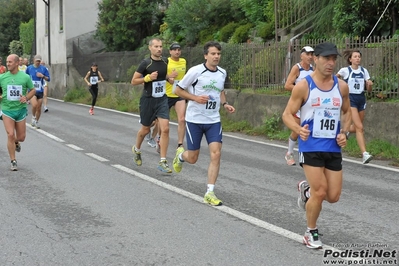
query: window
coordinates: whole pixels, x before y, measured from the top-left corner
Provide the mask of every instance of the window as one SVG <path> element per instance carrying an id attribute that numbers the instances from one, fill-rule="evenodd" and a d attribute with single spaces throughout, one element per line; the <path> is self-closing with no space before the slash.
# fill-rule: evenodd
<path id="1" fill-rule="evenodd" d="M 59 23 L 60 27 L 59 25 L 59 30 L 62 31 L 64 30 L 64 26 L 63 19 L 64 18 L 63 13 L 63 0 L 59 0 L 59 21 L 60 19 Z"/>

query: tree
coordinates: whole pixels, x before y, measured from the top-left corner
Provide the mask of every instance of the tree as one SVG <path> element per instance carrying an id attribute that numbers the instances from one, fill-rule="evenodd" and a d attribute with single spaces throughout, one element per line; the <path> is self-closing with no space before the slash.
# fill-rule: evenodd
<path id="1" fill-rule="evenodd" d="M 238 5 L 234 4 L 234 1 L 226 0 L 208 0 L 205 4 L 203 0 L 173 0 L 165 12 L 165 22 L 167 25 L 168 29 L 176 40 L 182 40 L 189 45 L 195 45 L 199 38 L 199 34 L 201 31 L 211 27 L 221 28 L 231 22 L 238 22 L 245 19 L 244 13 L 240 9 Z"/>
<path id="2" fill-rule="evenodd" d="M 9 51 L 9 46 L 11 41 L 15 40 L 19 40 L 19 27 L 22 22 L 27 22 L 33 18 L 33 9 L 32 0 L 0 0 L 1 9 L 0 16 L 0 54 L 7 55 Z"/>
<path id="3" fill-rule="evenodd" d="M 24 23 L 23 21 L 20 26 L 20 32 L 19 37 L 20 35 L 20 41 L 22 42 L 23 46 L 23 54 L 31 54 L 32 52 L 32 47 L 34 39 L 34 20 L 32 19 L 28 21 L 30 22 Z"/>
<path id="4" fill-rule="evenodd" d="M 158 33 L 159 27 L 163 16 L 162 9 L 165 5 L 165 1 L 161 0 L 104 0 L 98 3 L 99 11 L 96 36 L 106 45 L 108 51 L 129 51 L 134 50 L 140 46 L 142 40 L 146 37 Z"/>

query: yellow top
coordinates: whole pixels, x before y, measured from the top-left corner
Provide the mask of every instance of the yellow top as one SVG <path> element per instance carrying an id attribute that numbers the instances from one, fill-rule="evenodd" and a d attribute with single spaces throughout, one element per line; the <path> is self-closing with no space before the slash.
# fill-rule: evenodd
<path id="1" fill-rule="evenodd" d="M 168 82 L 166 84 L 166 91 L 167 97 L 175 98 L 180 97 L 173 93 L 176 86 L 178 82 L 179 81 L 183 78 L 186 72 L 186 60 L 183 58 L 179 58 L 179 61 L 176 61 L 169 57 L 168 60 L 168 69 L 167 73 L 170 74 L 175 69 L 178 73 L 177 77 L 174 79 L 174 83 L 173 85 Z"/>

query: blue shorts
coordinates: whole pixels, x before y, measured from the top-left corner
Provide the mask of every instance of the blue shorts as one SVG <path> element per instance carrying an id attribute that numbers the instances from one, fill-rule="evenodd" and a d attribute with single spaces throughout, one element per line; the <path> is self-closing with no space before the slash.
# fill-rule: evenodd
<path id="1" fill-rule="evenodd" d="M 364 93 L 360 93 L 362 94 L 349 94 L 350 102 L 350 106 L 357 109 L 358 111 L 359 112 L 365 110 L 366 106 L 366 97 Z"/>
<path id="2" fill-rule="evenodd" d="M 202 138 L 204 134 L 206 138 L 208 145 L 213 142 L 217 142 L 222 143 L 222 131 L 221 122 L 216 123 L 212 124 L 199 124 L 188 122 L 186 122 L 186 134 L 187 150 L 199 150 L 201 145 Z"/>

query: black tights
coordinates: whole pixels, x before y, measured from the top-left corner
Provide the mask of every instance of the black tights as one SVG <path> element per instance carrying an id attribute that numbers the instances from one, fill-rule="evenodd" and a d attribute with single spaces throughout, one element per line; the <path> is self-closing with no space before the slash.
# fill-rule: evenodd
<path id="1" fill-rule="evenodd" d="M 92 96 L 92 106 L 95 106 L 98 94 L 98 85 L 92 85 L 89 90 Z"/>

